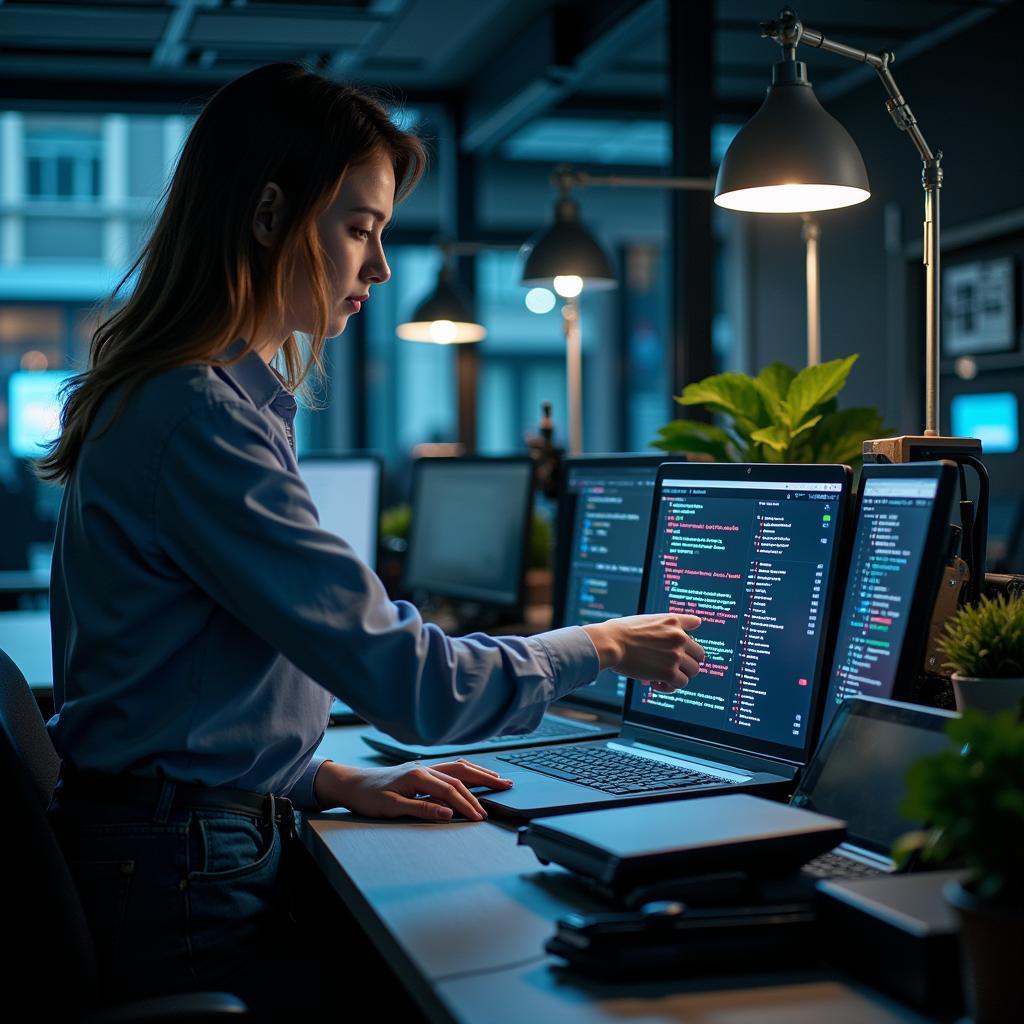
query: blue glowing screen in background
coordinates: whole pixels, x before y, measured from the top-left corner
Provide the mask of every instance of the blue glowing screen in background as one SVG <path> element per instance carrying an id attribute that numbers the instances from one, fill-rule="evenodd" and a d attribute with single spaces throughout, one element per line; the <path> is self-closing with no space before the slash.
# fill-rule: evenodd
<path id="1" fill-rule="evenodd" d="M 954 396 L 951 401 L 952 432 L 957 437 L 975 437 L 981 440 L 985 454 L 1016 452 L 1019 441 L 1019 416 L 1017 396 L 1009 391 Z"/>
<path id="2" fill-rule="evenodd" d="M 44 444 L 55 439 L 59 433 L 60 406 L 58 392 L 61 385 L 71 374 L 65 371 L 44 370 L 40 371 L 16 371 L 10 375 L 8 389 L 9 447 L 12 455 L 19 458 L 38 458 L 45 454 Z"/>

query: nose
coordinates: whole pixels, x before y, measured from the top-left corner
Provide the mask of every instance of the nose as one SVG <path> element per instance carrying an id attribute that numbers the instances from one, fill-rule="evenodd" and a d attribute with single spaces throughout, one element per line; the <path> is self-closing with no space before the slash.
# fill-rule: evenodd
<path id="1" fill-rule="evenodd" d="M 391 273 L 390 268 L 387 262 L 382 243 L 378 242 L 374 252 L 367 260 L 360 278 L 368 284 L 382 284 L 389 280 Z"/>

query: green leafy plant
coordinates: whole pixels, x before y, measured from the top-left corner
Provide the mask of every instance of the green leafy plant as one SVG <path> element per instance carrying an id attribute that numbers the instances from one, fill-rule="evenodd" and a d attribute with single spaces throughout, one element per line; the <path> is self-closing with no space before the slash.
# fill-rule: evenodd
<path id="1" fill-rule="evenodd" d="M 1024 678 L 1024 598 L 1000 596 L 994 599 L 983 598 L 975 605 L 961 608 L 947 624 L 938 646 L 946 658 L 946 666 L 962 676 L 976 678 Z"/>
<path id="2" fill-rule="evenodd" d="M 708 454 L 721 462 L 841 462 L 854 464 L 860 462 L 863 440 L 888 434 L 877 411 L 871 408 L 838 409 L 837 396 L 844 387 L 857 354 L 799 370 L 775 361 L 755 377 L 733 372 L 715 375 L 688 386 L 673 400 L 684 406 L 702 406 L 718 415 L 720 426 L 677 418 L 662 427 L 652 446 L 668 451 Z"/>
<path id="3" fill-rule="evenodd" d="M 381 511 L 379 526 L 381 536 L 384 541 L 394 540 L 407 541 L 411 522 L 411 505 L 404 503 L 387 508 Z"/>
<path id="4" fill-rule="evenodd" d="M 895 852 L 902 861 L 915 852 L 933 866 L 963 866 L 970 870 L 969 888 L 980 901 L 1024 908 L 1024 760 L 1024 724 L 1014 711 L 1004 711 L 990 716 L 970 709 L 947 727 L 952 749 L 919 761 L 908 773 L 908 795 L 903 808 L 909 816 L 928 823 L 929 829 L 902 837 Z"/>

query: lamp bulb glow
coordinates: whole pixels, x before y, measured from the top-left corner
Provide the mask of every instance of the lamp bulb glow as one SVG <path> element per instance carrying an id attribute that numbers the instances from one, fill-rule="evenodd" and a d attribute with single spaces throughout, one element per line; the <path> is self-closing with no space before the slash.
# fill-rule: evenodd
<path id="1" fill-rule="evenodd" d="M 525 302 L 527 309 L 536 314 L 544 314 L 549 312 L 554 308 L 556 300 L 554 295 L 549 289 L 537 287 L 529 290 L 525 297 Z"/>
<path id="2" fill-rule="evenodd" d="M 436 320 L 431 323 L 430 328 L 431 341 L 441 344 L 447 344 L 452 343 L 455 339 L 457 331 L 454 322 L 450 320 Z"/>
<path id="3" fill-rule="evenodd" d="M 566 276 L 556 276 L 553 280 L 554 289 L 562 298 L 572 298 L 578 296 L 581 292 L 583 288 L 583 279 L 575 275 L 568 275 Z"/>

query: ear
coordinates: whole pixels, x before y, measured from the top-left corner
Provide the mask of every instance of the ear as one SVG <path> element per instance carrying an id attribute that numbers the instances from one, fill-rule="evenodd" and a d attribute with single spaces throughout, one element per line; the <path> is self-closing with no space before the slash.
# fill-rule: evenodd
<path id="1" fill-rule="evenodd" d="M 275 182 L 269 182 L 263 189 L 254 215 L 252 227 L 254 236 L 259 244 L 265 247 L 271 247 L 280 236 L 284 219 L 285 205 L 283 192 Z"/>

